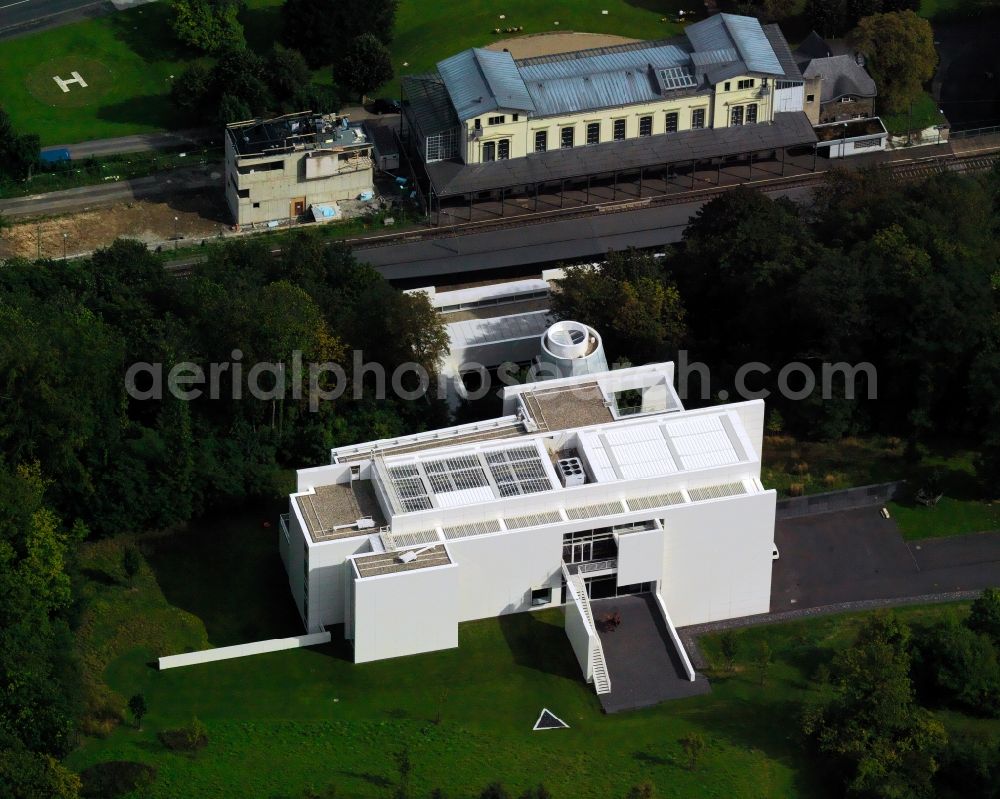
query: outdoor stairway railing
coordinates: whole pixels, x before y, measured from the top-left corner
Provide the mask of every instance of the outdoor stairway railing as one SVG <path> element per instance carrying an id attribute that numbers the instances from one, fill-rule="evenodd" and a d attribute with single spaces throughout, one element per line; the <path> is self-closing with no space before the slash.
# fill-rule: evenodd
<path id="1" fill-rule="evenodd" d="M 579 606 L 592 632 L 591 659 L 595 691 L 598 695 L 611 693 L 611 683 L 601 642 L 599 633 L 596 626 L 583 578 L 579 574 L 569 576 L 569 582 L 575 600 Z"/>

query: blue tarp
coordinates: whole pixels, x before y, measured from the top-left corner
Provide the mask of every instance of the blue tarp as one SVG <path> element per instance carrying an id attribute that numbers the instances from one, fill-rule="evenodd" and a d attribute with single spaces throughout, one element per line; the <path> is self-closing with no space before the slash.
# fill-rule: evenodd
<path id="1" fill-rule="evenodd" d="M 40 154 L 40 160 L 44 163 L 54 163 L 72 160 L 68 149 L 64 148 L 59 148 L 42 151 Z"/>

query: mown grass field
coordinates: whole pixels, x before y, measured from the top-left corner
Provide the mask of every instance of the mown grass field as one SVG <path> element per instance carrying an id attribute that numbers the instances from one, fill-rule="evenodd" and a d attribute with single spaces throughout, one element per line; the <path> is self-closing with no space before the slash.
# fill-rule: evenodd
<path id="1" fill-rule="evenodd" d="M 43 146 L 188 126 L 191 122 L 178 117 L 168 99 L 171 82 L 196 56 L 176 46 L 169 29 L 169 0 L 153 4 L 3 42 L 0 52 L 0 99 L 20 130 L 39 133 Z M 401 0 L 392 52 L 396 75 L 428 71 L 438 61 L 462 49 L 484 45 L 512 34 L 493 34 L 495 27 L 523 26 L 523 34 L 557 31 L 612 33 L 638 38 L 655 38 L 676 34 L 680 26 L 660 19 L 673 17 L 685 4 L 679 0 L 630 3 L 623 0 L 558 0 L 543 5 L 532 0 L 493 0 L 472 5 L 455 0 L 432 3 Z M 263 53 L 280 34 L 280 0 L 249 0 L 242 18 L 249 46 Z M 69 94 L 60 93 L 51 76 L 67 77 L 74 68 L 90 83 L 89 72 L 95 80 L 87 89 L 72 87 Z M 398 79 L 381 90 L 390 97 L 398 93 Z M 328 83 L 331 79 L 325 68 L 316 77 Z"/>
<path id="2" fill-rule="evenodd" d="M 655 783 L 659 797 L 824 797 L 829 790 L 813 776 L 798 733 L 798 702 L 823 688 L 812 681 L 816 668 L 852 638 L 862 615 L 816 619 L 740 632 L 741 653 L 735 673 L 714 672 L 712 694 L 633 713 L 605 717 L 591 688 L 583 683 L 557 610 L 462 625 L 458 650 L 355 666 L 343 643 L 164 672 L 151 668 L 150 659 L 165 652 L 282 633 L 290 605 L 281 585 L 273 528 L 263 528 L 258 514 L 240 514 L 222 526 L 209 524 L 184 535 L 142 540 L 150 564 L 131 589 L 120 580 L 115 541 L 88 547 L 84 562 L 93 606 L 81 626 L 80 645 L 93 676 L 123 699 L 141 690 L 150 708 L 141 732 L 125 722 L 102 737 L 88 737 L 68 761 L 75 769 L 114 759 L 146 762 L 158 768 L 158 778 L 142 797 L 297 797 L 308 787 L 336 786 L 339 796 L 362 799 L 388 796 L 398 780 L 393 755 L 405 746 L 413 762 L 412 795 L 422 797 L 441 786 L 449 797 L 474 797 L 489 781 L 500 780 L 514 793 L 542 781 L 557 799 L 614 799 L 645 778 Z M 159 743 L 157 732 L 189 721 L 195 715 L 207 725 L 210 743 L 197 756 L 168 751 Z M 690 731 L 701 732 L 708 745 L 696 770 L 687 769 L 678 738 Z M 901 610 L 906 619 L 920 623 L 965 612 L 964 604 Z M 542 707 L 548 707 L 572 726 L 568 731 L 537 733 L 530 730 Z M 763 687 L 751 662 L 760 640 L 767 640 L 775 656 Z M 719 664 L 717 639 L 704 642 L 708 657 Z M 208 618 L 201 620 L 190 610 L 202 609 Z"/>

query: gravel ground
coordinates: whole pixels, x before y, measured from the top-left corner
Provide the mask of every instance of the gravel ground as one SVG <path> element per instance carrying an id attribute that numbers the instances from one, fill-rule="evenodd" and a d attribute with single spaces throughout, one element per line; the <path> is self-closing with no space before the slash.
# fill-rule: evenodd
<path id="1" fill-rule="evenodd" d="M 513 58 L 518 59 L 629 43 L 637 40 L 617 35 L 569 32 L 524 35 L 498 41 L 488 45 L 487 49 L 498 51 L 509 50 Z"/>

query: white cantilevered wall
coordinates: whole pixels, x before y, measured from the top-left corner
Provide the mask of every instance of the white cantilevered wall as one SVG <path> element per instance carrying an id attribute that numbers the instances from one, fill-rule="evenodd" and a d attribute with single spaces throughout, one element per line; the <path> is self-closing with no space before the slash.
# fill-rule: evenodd
<path id="1" fill-rule="evenodd" d="M 664 512 L 663 578 L 661 585 L 661 594 L 676 626 L 683 626 L 768 612 L 770 608 L 770 594 L 776 494 L 774 490 L 667 508 Z"/>
<path id="2" fill-rule="evenodd" d="M 352 619 L 350 625 L 353 637 L 355 662 L 359 663 L 458 647 L 458 565 L 452 564 L 361 578 L 353 563 L 348 562 L 353 583 L 351 603 Z"/>

